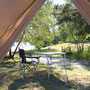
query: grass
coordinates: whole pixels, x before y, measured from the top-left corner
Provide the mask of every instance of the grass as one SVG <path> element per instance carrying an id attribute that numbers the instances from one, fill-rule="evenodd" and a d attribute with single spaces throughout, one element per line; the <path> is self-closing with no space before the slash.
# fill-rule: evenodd
<path id="1" fill-rule="evenodd" d="M 39 64 L 39 68 L 38 75 L 34 75 L 32 72 L 26 79 L 22 79 L 20 76 L 18 66 L 19 66 L 18 59 L 19 58 L 15 58 L 16 63 L 14 63 L 10 58 L 9 60 L 5 59 L 4 61 L 0 63 L 0 90 L 89 90 L 90 88 L 90 69 L 84 69 L 72 68 L 68 68 L 67 73 L 68 71 L 68 84 L 67 84 L 65 76 L 64 68 L 56 67 L 58 68 L 54 67 L 53 66 L 53 70 L 52 74 L 50 70 L 50 78 L 48 81 L 47 74 L 47 66 L 42 64 Z"/>
<path id="2" fill-rule="evenodd" d="M 85 50 L 83 52 L 79 52 L 79 54 L 77 51 L 76 44 L 68 43 L 64 43 L 62 44 L 58 44 L 46 47 L 42 48 L 41 49 L 39 52 L 63 52 L 62 49 L 63 46 L 63 49 L 66 49 L 66 48 L 71 47 L 71 53 L 67 48 L 66 54 L 66 57 L 73 60 L 73 59 L 80 60 L 90 60 L 90 49 L 88 52 L 89 46 L 90 48 L 90 43 L 85 43 L 84 47 L 85 45 Z M 36 50 L 32 50 L 30 51 L 25 51 L 26 54 L 32 55 L 36 55 L 38 51 Z M 53 55 L 53 57 L 64 57 L 61 55 Z"/>
<path id="3" fill-rule="evenodd" d="M 79 52 L 67 53 L 67 58 L 69 58 L 73 60 L 73 59 L 80 60 L 90 60 L 90 52 L 86 51 L 82 51 L 84 52 Z"/>
<path id="4" fill-rule="evenodd" d="M 42 48 L 43 51 L 48 51 L 49 48 L 51 51 L 62 51 L 62 46 L 64 48 L 71 47 L 71 49 L 73 52 L 77 51 L 77 49 L 76 44 L 70 43 L 60 43 L 62 44 L 58 44 L 46 47 Z M 87 50 L 90 45 L 90 43 L 86 43 L 84 44 L 85 50 Z"/>
<path id="5" fill-rule="evenodd" d="M 76 44 L 66 43 L 62 44 L 59 44 L 46 47 L 41 49 L 41 52 L 62 52 L 62 46 L 64 50 L 65 48 L 66 50 L 66 48 L 71 47 L 71 53 L 68 49 L 67 48 L 66 53 L 67 55 L 66 54 L 67 58 L 71 59 L 82 60 L 90 60 L 90 51 L 88 51 L 89 46 L 90 48 L 90 43 L 85 43 L 84 48 L 85 46 L 85 50 L 82 52 L 77 52 Z M 58 56 L 58 55 L 54 57 L 63 57 L 59 55 L 60 56 Z"/>

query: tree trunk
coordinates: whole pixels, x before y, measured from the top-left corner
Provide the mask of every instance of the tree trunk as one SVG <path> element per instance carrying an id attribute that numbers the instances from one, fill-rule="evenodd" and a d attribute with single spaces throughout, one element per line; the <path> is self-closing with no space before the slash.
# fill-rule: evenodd
<path id="1" fill-rule="evenodd" d="M 12 57 L 12 53 L 10 48 L 9 53 L 9 57 L 7 58 L 11 58 Z"/>
<path id="2" fill-rule="evenodd" d="M 20 46 L 21 40 L 16 47 L 14 53 L 13 51 L 12 59 L 14 59 L 14 57 L 18 48 L 19 44 Z"/>
<path id="3" fill-rule="evenodd" d="M 84 43 L 79 43 L 78 45 L 77 43 L 77 48 L 78 52 L 83 52 L 84 48 Z"/>

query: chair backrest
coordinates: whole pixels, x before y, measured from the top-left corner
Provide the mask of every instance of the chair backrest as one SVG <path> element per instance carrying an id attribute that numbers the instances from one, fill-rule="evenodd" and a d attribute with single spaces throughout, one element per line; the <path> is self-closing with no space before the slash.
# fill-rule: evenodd
<path id="1" fill-rule="evenodd" d="M 19 55 L 22 60 L 22 63 L 25 63 L 26 61 L 25 55 L 25 51 L 23 49 L 19 49 Z"/>

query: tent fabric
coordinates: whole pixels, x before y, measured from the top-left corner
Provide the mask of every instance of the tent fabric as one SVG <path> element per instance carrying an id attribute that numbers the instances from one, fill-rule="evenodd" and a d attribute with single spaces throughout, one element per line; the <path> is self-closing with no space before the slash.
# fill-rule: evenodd
<path id="1" fill-rule="evenodd" d="M 85 19 L 88 23 L 90 26 L 90 0 L 72 0 L 75 5 L 78 9 L 81 14 Z"/>
<path id="2" fill-rule="evenodd" d="M 5 55 L 11 47 L 15 41 L 19 36 L 26 26 L 32 19 L 36 13 L 40 8 L 44 2 L 46 0 L 0 0 L 0 60 L 2 60 Z"/>

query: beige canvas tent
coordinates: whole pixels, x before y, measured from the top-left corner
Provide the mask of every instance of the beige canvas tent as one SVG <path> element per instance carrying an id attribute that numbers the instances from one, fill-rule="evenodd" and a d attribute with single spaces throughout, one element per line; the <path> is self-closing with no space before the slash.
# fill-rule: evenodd
<path id="1" fill-rule="evenodd" d="M 23 31 L 25 27 L 31 20 L 42 5 L 43 4 L 45 0 L 0 0 L 0 60 L 2 60 L 5 55 L 9 49 L 10 49 L 12 45 L 19 36 L 22 31 Z M 90 25 L 90 2 L 87 1 L 89 0 L 72 0 L 79 10 L 80 12 Z"/>
<path id="2" fill-rule="evenodd" d="M 75 5 L 78 9 L 81 14 L 85 19 L 88 23 L 90 26 L 90 0 L 72 0 Z"/>
<path id="3" fill-rule="evenodd" d="M 30 21 L 34 16 L 36 12 L 37 12 L 44 2 L 46 0 L 0 0 L 0 60 L 3 59 L 3 58 L 7 52 L 11 47 L 12 45 L 18 37 L 22 31 L 23 31 L 25 27 Z"/>

